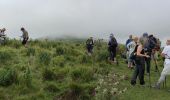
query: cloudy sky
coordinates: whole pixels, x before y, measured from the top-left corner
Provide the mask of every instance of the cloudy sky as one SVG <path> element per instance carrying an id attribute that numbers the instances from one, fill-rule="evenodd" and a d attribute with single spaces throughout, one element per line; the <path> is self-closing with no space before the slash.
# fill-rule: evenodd
<path id="1" fill-rule="evenodd" d="M 65 36 L 86 37 L 93 36 L 99 38 L 108 38 L 109 34 L 113 32 L 119 40 L 124 42 L 128 35 L 131 34 L 141 35 L 144 32 L 153 33 L 162 38 L 163 39 L 167 38 L 170 34 L 170 0 L 0 0 L 0 28 L 6 27 L 8 36 L 13 37 L 17 37 L 21 35 L 20 28 L 22 26 L 26 28 L 30 34 L 31 38 L 37 38 L 47 36 L 52 37 Z"/>

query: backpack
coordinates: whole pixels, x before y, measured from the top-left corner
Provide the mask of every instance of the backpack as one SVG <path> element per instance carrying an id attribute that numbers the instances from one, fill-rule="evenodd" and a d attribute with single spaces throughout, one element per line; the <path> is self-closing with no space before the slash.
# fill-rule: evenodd
<path id="1" fill-rule="evenodd" d="M 86 42 L 86 45 L 93 45 L 94 44 L 92 39 L 88 39 Z"/>
<path id="2" fill-rule="evenodd" d="M 132 43 L 132 39 L 128 39 L 126 42 L 126 48 L 127 46 L 131 41 Z"/>
<path id="3" fill-rule="evenodd" d="M 151 50 L 155 48 L 157 43 L 157 39 L 154 37 L 150 38 L 149 39 L 149 49 L 151 49 Z"/>
<path id="4" fill-rule="evenodd" d="M 117 47 L 118 45 L 117 41 L 114 37 L 110 39 L 112 40 L 109 42 L 109 45 L 112 47 Z"/>
<path id="5" fill-rule="evenodd" d="M 134 50 L 130 55 L 130 59 L 135 60 L 136 58 L 136 54 L 138 46 L 137 44 Z"/>

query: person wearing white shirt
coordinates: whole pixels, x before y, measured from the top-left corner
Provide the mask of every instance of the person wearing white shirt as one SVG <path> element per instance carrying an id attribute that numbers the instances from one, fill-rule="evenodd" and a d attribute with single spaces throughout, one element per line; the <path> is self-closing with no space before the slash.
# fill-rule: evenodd
<path id="1" fill-rule="evenodd" d="M 128 44 L 127 43 L 127 48 L 129 52 L 128 59 L 128 68 L 133 68 L 133 62 L 134 62 L 131 58 L 130 60 L 130 56 L 135 49 L 136 45 L 137 45 L 138 37 L 134 37 L 136 36 L 132 37 L 132 41 Z"/>
<path id="2" fill-rule="evenodd" d="M 164 67 L 164 68 L 158 81 L 156 85 L 156 88 L 159 89 L 160 89 L 161 82 L 162 84 L 165 80 L 165 77 L 168 75 L 170 75 L 170 39 L 168 40 L 167 40 L 166 44 L 168 45 L 166 46 L 165 46 L 163 50 L 161 55 L 163 55 L 161 56 L 165 58 Z"/>

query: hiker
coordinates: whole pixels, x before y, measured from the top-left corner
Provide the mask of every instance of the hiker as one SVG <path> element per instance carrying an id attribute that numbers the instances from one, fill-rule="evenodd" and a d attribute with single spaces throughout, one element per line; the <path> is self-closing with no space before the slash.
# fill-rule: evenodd
<path id="1" fill-rule="evenodd" d="M 90 37 L 86 42 L 86 46 L 88 54 L 91 55 L 93 52 L 93 48 L 94 44 L 93 37 Z"/>
<path id="2" fill-rule="evenodd" d="M 6 29 L 4 28 L 0 30 L 0 37 L 3 36 L 5 36 L 5 33 Z"/>
<path id="3" fill-rule="evenodd" d="M 118 46 L 117 40 L 116 39 L 113 34 L 110 34 L 110 36 L 108 44 L 108 50 L 110 54 L 110 60 L 114 62 L 115 64 L 116 62 L 116 57 L 115 59 L 116 55 L 116 50 Z"/>
<path id="4" fill-rule="evenodd" d="M 6 29 L 4 28 L 2 29 L 0 29 L 0 44 L 4 44 L 4 43 L 6 39 L 6 34 L 5 33 Z"/>
<path id="5" fill-rule="evenodd" d="M 21 30 L 23 33 L 21 37 L 23 38 L 22 44 L 26 47 L 27 47 L 27 43 L 29 38 L 28 33 L 25 29 L 25 28 L 22 27 Z"/>
<path id="6" fill-rule="evenodd" d="M 136 36 L 132 37 L 132 41 L 127 45 L 127 50 L 129 51 L 128 60 L 128 68 L 133 68 L 134 61 L 131 57 L 131 55 L 135 49 L 136 45 L 137 45 L 138 37 L 134 37 Z"/>
<path id="7" fill-rule="evenodd" d="M 148 33 L 144 33 L 143 35 L 144 36 L 140 38 L 144 41 L 144 47 L 145 53 L 149 56 L 151 57 L 145 58 L 146 67 L 147 75 L 150 75 L 151 59 L 152 50 L 155 48 L 156 44 L 156 42 L 154 36 L 152 35 L 148 35 Z"/>
<path id="8" fill-rule="evenodd" d="M 158 58 L 156 53 L 155 48 L 157 48 L 157 43 L 158 45 L 157 40 L 152 34 L 150 36 L 149 34 L 148 47 L 147 53 L 150 57 L 151 55 L 155 63 L 155 71 L 158 71 L 157 60 Z M 150 69 L 151 63 L 150 65 L 151 59 L 152 58 L 146 58 L 147 66 L 147 73 L 150 73 Z"/>
<path id="9" fill-rule="evenodd" d="M 126 57 L 128 63 L 129 51 L 127 46 L 132 40 L 132 35 L 129 35 L 129 39 L 127 40 L 125 45 L 126 47 Z"/>
<path id="10" fill-rule="evenodd" d="M 170 75 L 170 39 L 168 39 L 166 43 L 168 45 L 166 46 L 165 46 L 163 50 L 161 55 L 163 55 L 161 56 L 165 58 L 164 67 L 164 68 L 158 81 L 155 88 L 160 89 L 161 82 L 162 84 L 165 80 L 165 77 L 168 75 Z"/>
<path id="11" fill-rule="evenodd" d="M 144 41 L 141 37 L 139 40 L 139 44 L 135 47 L 135 54 L 136 52 L 135 62 L 136 66 L 131 80 L 131 85 L 135 85 L 136 83 L 136 81 L 137 77 L 138 77 L 140 81 L 140 85 L 144 85 L 145 83 L 144 78 L 145 64 L 145 57 L 148 58 L 149 58 L 149 56 L 145 54 L 144 47 Z"/>

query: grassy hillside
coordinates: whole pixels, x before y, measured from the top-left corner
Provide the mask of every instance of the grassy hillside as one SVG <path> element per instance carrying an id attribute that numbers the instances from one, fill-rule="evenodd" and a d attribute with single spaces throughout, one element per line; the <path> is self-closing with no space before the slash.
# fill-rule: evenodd
<path id="1" fill-rule="evenodd" d="M 166 89 L 157 90 L 148 88 L 148 78 L 146 75 L 146 87 L 142 87 L 138 85 L 133 87 L 129 84 L 130 78 L 133 70 L 128 69 L 123 58 L 120 57 L 124 50 L 122 45 L 120 47 L 117 58 L 119 62 L 119 65 L 114 65 L 110 63 L 107 59 L 108 55 L 106 43 L 96 43 L 94 50 L 95 51 L 93 56 L 87 56 L 86 53 L 84 41 L 78 40 L 62 40 L 50 41 L 46 40 L 42 41 L 37 40 L 29 42 L 29 48 L 24 48 L 18 40 L 8 40 L 5 45 L 1 45 L 0 50 L 0 100 L 168 100 L 169 94 Z M 151 74 L 152 84 L 157 80 L 159 76 L 156 72 L 152 71 Z M 167 80 L 167 86 L 170 86 L 170 82 Z M 160 67 L 162 61 L 160 59 Z"/>

